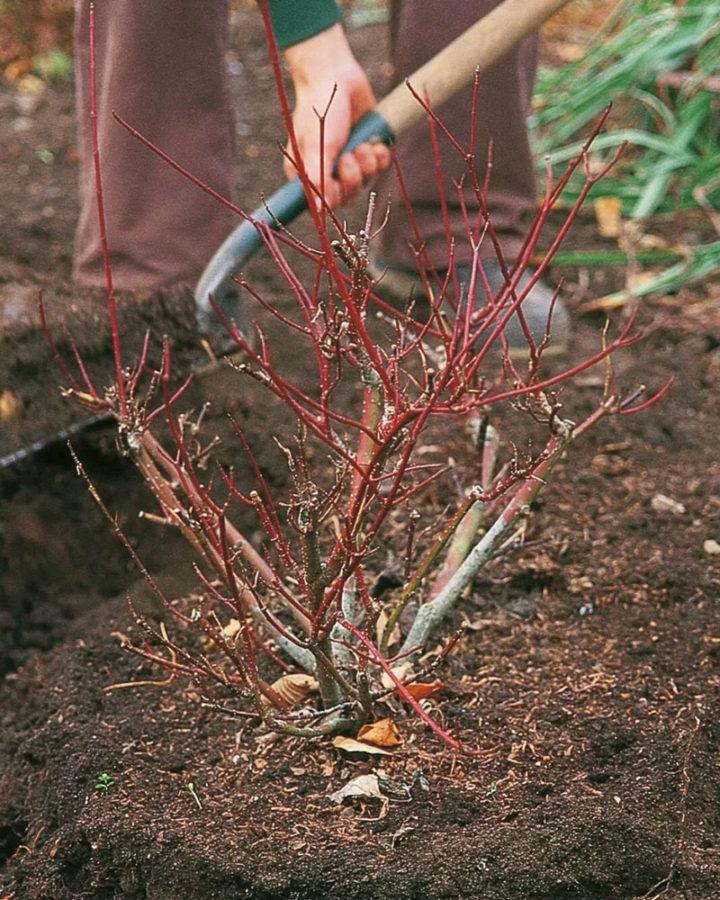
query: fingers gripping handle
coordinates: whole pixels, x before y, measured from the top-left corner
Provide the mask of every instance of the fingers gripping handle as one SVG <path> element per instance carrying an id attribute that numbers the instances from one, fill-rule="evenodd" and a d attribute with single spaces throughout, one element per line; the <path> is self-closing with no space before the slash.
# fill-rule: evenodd
<path id="1" fill-rule="evenodd" d="M 203 272 L 195 290 L 195 297 L 199 327 L 204 334 L 210 329 L 215 317 L 210 302 L 212 296 L 226 315 L 235 320 L 237 325 L 242 329 L 242 323 L 239 319 L 239 307 L 237 293 L 231 279 L 257 251 L 263 244 L 261 233 L 264 227 L 276 229 L 280 225 L 288 226 L 300 213 L 307 209 L 307 199 L 299 177 L 287 182 L 268 199 L 265 205 L 258 208 L 228 236 L 213 256 Z M 362 143 L 377 141 L 390 144 L 395 140 L 393 133 L 383 116 L 372 110 L 358 121 L 340 155 L 353 150 Z"/>

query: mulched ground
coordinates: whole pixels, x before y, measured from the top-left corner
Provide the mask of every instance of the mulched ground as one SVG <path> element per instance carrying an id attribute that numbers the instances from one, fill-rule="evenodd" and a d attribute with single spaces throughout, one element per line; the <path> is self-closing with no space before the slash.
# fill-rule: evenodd
<path id="1" fill-rule="evenodd" d="M 498 560 L 477 582 L 461 613 L 471 628 L 440 674 L 446 687 L 430 704 L 439 720 L 478 755 L 453 754 L 414 720 L 393 709 L 405 739 L 403 747 L 378 761 L 342 757 L 326 743 L 271 739 L 247 723 L 210 716 L 185 684 L 113 687 L 129 681 L 162 678 L 119 649 L 119 635 L 132 633 L 124 601 L 126 589 L 143 605 L 150 601 L 58 448 L 0 477 L 3 502 L 0 535 L 0 658 L 6 677 L 0 688 L 0 882 L 6 896 L 18 898 L 379 898 L 482 898 L 488 900 L 714 899 L 720 879 L 720 678 L 719 557 L 705 552 L 706 541 L 720 539 L 720 467 L 717 450 L 720 327 L 717 286 L 706 285 L 649 307 L 663 322 L 644 344 L 617 360 L 622 383 L 658 386 L 672 373 L 678 381 L 661 407 L 643 415 L 604 423 L 581 442 L 562 466 L 529 522 L 528 548 Z M 25 131 L 17 129 L 0 164 L 9 215 L 0 221 L 0 291 L 24 285 L 66 286 L 74 209 L 70 88 L 60 87 L 45 92 Z M 111 435 L 101 429 L 78 445 L 101 491 L 168 590 L 181 592 L 189 578 L 181 547 L 136 514 L 147 500 L 132 471 L 118 463 Z M 235 82 L 245 121 L 242 195 L 277 182 L 269 152 L 279 128 L 253 100 L 270 89 L 255 20 L 242 15 L 237 23 L 249 35 Z M 267 435 L 282 432 L 283 423 L 262 395 L 222 372 L 202 379 L 197 391 L 214 395 L 216 415 L 229 406 L 248 424 L 266 470 L 281 484 L 282 470 Z M 38 360 L 31 386 L 8 364 L 0 387 L 17 391 L 34 414 L 11 423 L 10 447 L 40 410 L 53 428 L 68 412 L 38 399 L 50 393 Z M 353 776 L 380 769 L 388 776 L 387 798 L 338 807 L 329 796 Z M 569 271 L 570 305 L 611 288 L 617 274 Z M 358 50 L 381 78 L 381 28 L 357 31 Z M 590 409 L 598 387 L 589 379 L 566 396 L 570 416 Z M 599 322 L 576 317 L 578 361 L 596 346 Z M 1 88 L 2 130 L 11 132 L 16 101 L 11 89 Z M 255 274 L 270 292 L 279 291 L 278 279 L 259 262 Z M 685 510 L 658 512 L 651 501 L 661 492 Z M 587 248 L 593 224 L 585 222 L 572 241 Z M 54 152 L 52 166 L 34 154 L 39 145 Z M 672 224 L 680 240 L 698 223 Z M 95 787 L 102 772 L 114 782 L 106 791 Z M 290 362 L 302 378 L 303 359 Z"/>

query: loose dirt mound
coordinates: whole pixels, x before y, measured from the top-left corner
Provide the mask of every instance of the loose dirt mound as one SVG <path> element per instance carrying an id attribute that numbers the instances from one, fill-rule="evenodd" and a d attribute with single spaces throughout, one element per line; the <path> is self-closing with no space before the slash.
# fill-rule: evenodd
<path id="1" fill-rule="evenodd" d="M 676 369 L 682 382 L 660 414 L 613 424 L 584 441 L 532 520 L 532 536 L 544 541 L 515 560 L 499 561 L 463 610 L 473 629 L 448 664 L 435 714 L 479 756 L 454 756 L 416 725 L 401 721 L 407 744 L 381 765 L 394 784 L 387 799 L 339 809 L 328 797 L 351 777 L 374 768 L 372 762 L 343 760 L 326 744 L 302 745 L 286 739 L 268 743 L 249 721 L 220 719 L 202 709 L 191 691 L 179 684 L 103 690 L 117 682 L 161 677 L 122 653 L 112 632 L 129 632 L 128 617 L 116 604 L 75 622 L 73 639 L 9 677 L 0 695 L 4 745 L 0 786 L 7 885 L 21 897 L 319 897 L 328 893 L 357 898 L 458 897 L 516 900 L 651 897 L 671 881 L 670 897 L 710 898 L 720 875 L 717 766 L 720 665 L 720 627 L 716 605 L 719 570 L 702 546 L 718 521 L 720 470 L 706 434 L 717 411 L 716 398 L 684 402 L 683 391 L 702 379 L 709 359 L 699 340 L 658 334 L 646 346 L 655 376 Z M 651 500 L 660 491 L 685 506 L 686 513 L 657 512 Z M 107 771 L 115 782 L 107 792 L 94 788 L 98 774 Z M 641 361 L 626 360 L 625 378 L 637 377 Z"/>

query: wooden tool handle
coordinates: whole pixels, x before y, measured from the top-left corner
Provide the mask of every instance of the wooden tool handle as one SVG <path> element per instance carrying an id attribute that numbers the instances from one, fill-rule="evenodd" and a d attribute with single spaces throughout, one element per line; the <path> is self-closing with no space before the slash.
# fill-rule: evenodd
<path id="1" fill-rule="evenodd" d="M 531 33 L 560 8 L 567 4 L 570 0 L 505 0 L 467 30 L 410 76 L 407 80 L 420 96 L 427 97 L 432 107 L 436 108 L 472 82 L 475 72 L 487 69 L 521 40 Z M 396 136 L 424 118 L 425 112 L 404 84 L 400 84 L 377 104 L 376 110 L 386 121 Z"/>

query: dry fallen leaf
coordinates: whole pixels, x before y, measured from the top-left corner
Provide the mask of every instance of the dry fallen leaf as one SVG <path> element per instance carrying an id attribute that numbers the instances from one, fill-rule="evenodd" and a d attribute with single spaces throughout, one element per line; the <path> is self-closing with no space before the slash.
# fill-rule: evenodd
<path id="1" fill-rule="evenodd" d="M 610 294 L 605 296 L 581 303 L 578 308 L 578 312 L 585 314 L 601 311 L 602 312 L 621 308 L 627 305 L 628 301 L 627 295 Z"/>
<path id="2" fill-rule="evenodd" d="M 563 63 L 569 63 L 577 61 L 583 58 L 587 51 L 587 48 L 581 44 L 558 42 L 553 44 L 553 49 L 555 53 Z"/>
<path id="3" fill-rule="evenodd" d="M 4 78 L 10 81 L 16 81 L 31 70 L 31 62 L 28 58 L 23 60 L 17 60 L 12 62 L 6 66 L 2 73 Z"/>
<path id="4" fill-rule="evenodd" d="M 275 692 L 287 705 L 288 709 L 293 707 L 300 703 L 312 692 L 318 689 L 318 682 L 312 676 L 302 673 L 288 674 L 281 677 L 274 682 L 271 687 Z"/>
<path id="5" fill-rule="evenodd" d="M 231 639 L 235 637 L 239 633 L 240 629 L 240 624 L 239 620 L 235 618 L 231 618 L 227 625 L 223 629 L 223 634 L 226 638 Z"/>
<path id="6" fill-rule="evenodd" d="M 379 747 L 395 747 L 402 744 L 403 740 L 397 727 L 392 719 L 388 718 L 384 718 L 373 723 L 363 726 L 358 733 L 358 740 Z"/>
<path id="7" fill-rule="evenodd" d="M 63 838 L 62 832 L 54 841 L 52 846 L 49 852 L 50 857 L 54 860 L 59 849 L 59 846 Z"/>
<path id="8" fill-rule="evenodd" d="M 594 201 L 593 206 L 598 226 L 599 233 L 602 237 L 609 238 L 617 238 L 621 235 L 622 229 L 622 202 L 618 197 L 612 196 L 599 197 Z"/>
<path id="9" fill-rule="evenodd" d="M 22 408 L 22 402 L 20 398 L 10 390 L 3 390 L 0 394 L 0 422 L 9 422 L 17 418 Z"/>
<path id="10" fill-rule="evenodd" d="M 337 791 L 330 795 L 330 800 L 337 804 L 341 803 L 346 799 L 355 797 L 385 799 L 380 790 L 377 776 L 372 774 L 367 774 L 358 776 L 352 779 Z"/>
<path id="11" fill-rule="evenodd" d="M 409 680 L 413 673 L 412 663 L 408 662 L 405 662 L 400 665 L 392 668 L 393 675 L 400 681 L 404 683 L 405 681 Z M 384 687 L 390 690 L 394 689 L 396 684 L 387 672 L 383 672 L 381 676 L 381 682 Z"/>
<path id="12" fill-rule="evenodd" d="M 376 755 L 390 755 L 387 751 L 372 745 L 349 737 L 337 736 L 332 741 L 333 746 L 337 749 L 347 753 L 362 753 Z"/>
<path id="13" fill-rule="evenodd" d="M 428 683 L 417 683 L 406 685 L 406 689 L 414 699 L 419 700 L 430 697 L 439 692 L 444 686 L 444 682 L 438 679 Z"/>

